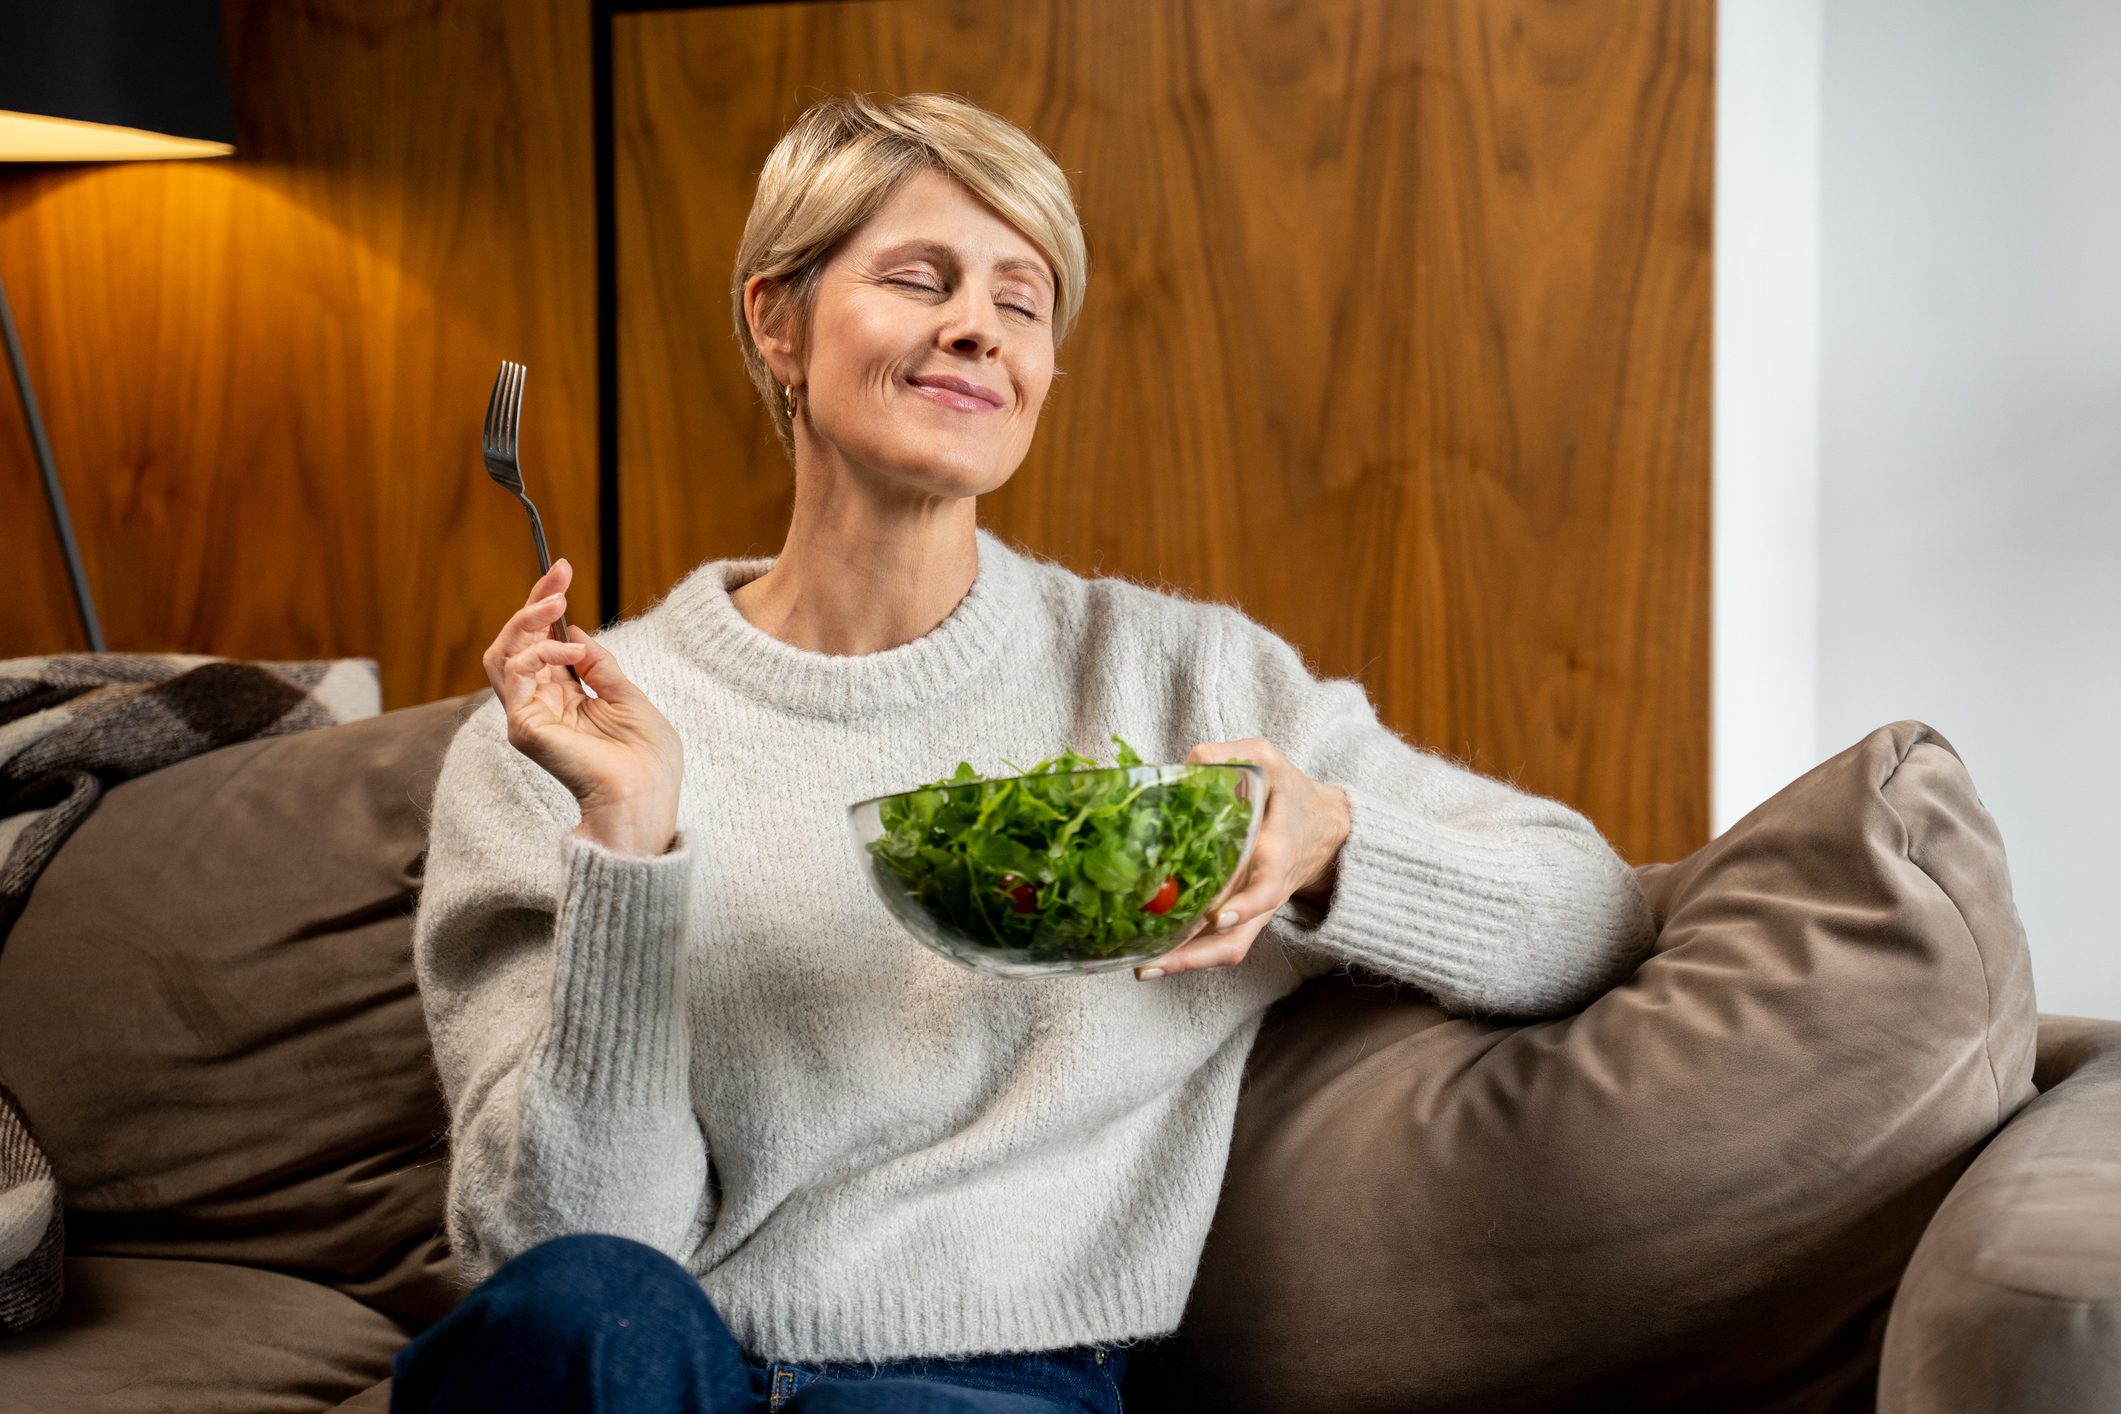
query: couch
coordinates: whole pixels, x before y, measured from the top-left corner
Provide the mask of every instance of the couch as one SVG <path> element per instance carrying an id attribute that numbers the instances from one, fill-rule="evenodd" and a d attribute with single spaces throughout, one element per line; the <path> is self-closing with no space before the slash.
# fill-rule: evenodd
<path id="1" fill-rule="evenodd" d="M 1417 991 L 1351 970 L 1315 978 L 1270 1011 L 1246 1072 L 1224 1193 L 1181 1330 L 1135 1348 L 1125 1387 L 1129 1410 L 1883 1409 L 1897 1411 L 2121 1409 L 2121 1022 L 2039 1013 L 2000 838 L 1952 745 L 1924 723 L 1884 725 L 1809 772 L 1689 858 L 1636 867 L 1661 923 L 1656 951 L 1627 982 L 1568 1017 L 1453 1017 Z M 485 691 L 214 751 L 114 786 L 48 865 L 0 955 L 0 1071 L 51 1158 L 66 1199 L 65 1303 L 51 1321 L 0 1340 L 0 1412 L 388 1409 L 390 1356 L 463 1294 L 440 1218 L 448 1137 L 409 959 L 429 804 L 442 753 Z"/>

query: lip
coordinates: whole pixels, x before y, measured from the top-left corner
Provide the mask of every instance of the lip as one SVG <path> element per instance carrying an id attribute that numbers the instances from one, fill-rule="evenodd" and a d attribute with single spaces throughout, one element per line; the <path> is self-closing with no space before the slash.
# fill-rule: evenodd
<path id="1" fill-rule="evenodd" d="M 1000 408 L 1003 404 L 1001 396 L 993 390 L 951 375 L 931 374 L 909 377 L 908 383 L 937 401 L 964 411 L 986 411 Z"/>

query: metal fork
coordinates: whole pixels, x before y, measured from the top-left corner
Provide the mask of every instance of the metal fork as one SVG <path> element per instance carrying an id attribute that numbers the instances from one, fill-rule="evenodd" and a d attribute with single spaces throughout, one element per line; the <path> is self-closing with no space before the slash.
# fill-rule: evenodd
<path id="1" fill-rule="evenodd" d="M 520 364 L 503 360 L 494 384 L 486 415 L 482 440 L 483 461 L 491 479 L 517 496 L 528 514 L 542 573 L 551 570 L 551 560 L 538 511 L 524 492 L 519 457 L 519 434 L 523 388 L 527 370 Z M 572 642 L 564 612 L 551 630 L 551 635 L 563 642 Z M 588 696 L 597 696 L 570 664 L 567 670 Z"/>

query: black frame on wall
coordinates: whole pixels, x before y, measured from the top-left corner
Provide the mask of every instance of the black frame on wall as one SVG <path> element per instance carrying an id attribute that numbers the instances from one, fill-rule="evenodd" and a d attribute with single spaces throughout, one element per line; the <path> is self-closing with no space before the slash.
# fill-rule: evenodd
<path id="1" fill-rule="evenodd" d="M 806 3 L 802 0 L 590 0 L 596 272 L 596 334 L 598 459 L 599 623 L 607 629 L 617 617 L 621 600 L 620 553 L 618 279 L 614 111 L 613 26 L 619 15 L 674 10 L 731 8 L 737 5 Z"/>

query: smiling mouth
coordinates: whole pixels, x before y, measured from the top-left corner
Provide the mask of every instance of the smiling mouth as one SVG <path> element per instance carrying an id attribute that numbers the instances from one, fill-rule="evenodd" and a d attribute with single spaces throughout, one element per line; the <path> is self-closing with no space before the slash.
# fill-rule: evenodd
<path id="1" fill-rule="evenodd" d="M 1000 404 L 949 388 L 915 382 L 909 378 L 904 381 L 910 389 L 930 401 L 954 410 L 971 413 L 986 413 L 1000 411 Z"/>

